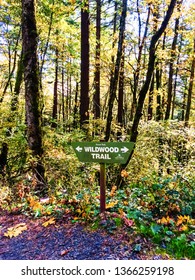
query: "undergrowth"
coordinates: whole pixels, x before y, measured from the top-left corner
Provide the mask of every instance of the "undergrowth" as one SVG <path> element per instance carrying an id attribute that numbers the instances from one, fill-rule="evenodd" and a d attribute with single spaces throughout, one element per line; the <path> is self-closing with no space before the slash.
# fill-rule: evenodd
<path id="1" fill-rule="evenodd" d="M 118 169 L 116 165 L 107 165 L 107 175 L 106 211 L 104 215 L 100 214 L 99 164 L 89 163 L 82 163 L 78 161 L 71 146 L 71 142 L 86 141 L 86 136 L 80 129 L 65 134 L 61 131 L 53 131 L 45 128 L 44 145 L 44 162 L 48 187 L 48 196 L 41 198 L 34 191 L 34 179 L 30 169 L 34 160 L 27 146 L 25 134 L 25 126 L 20 126 L 12 130 L 7 138 L 7 131 L 3 130 L 1 136 L 1 142 L 7 142 L 9 147 L 8 162 L 5 175 L 0 177 L 0 207 L 12 211 L 21 212 L 36 218 L 43 216 L 59 219 L 68 214 L 72 223 L 83 222 L 89 225 L 92 229 L 103 228 L 111 234 L 123 227 L 126 232 L 137 234 L 153 242 L 160 251 L 168 253 L 177 259 L 195 259 L 195 181 L 194 148 L 195 138 L 193 129 L 185 129 L 178 124 L 175 128 L 172 123 L 168 124 L 150 123 L 141 126 L 135 153 L 127 169 L 122 171 L 121 175 L 125 183 L 121 189 L 115 186 L 115 180 L 118 174 Z M 141 246 L 137 243 L 136 250 L 141 250 Z"/>

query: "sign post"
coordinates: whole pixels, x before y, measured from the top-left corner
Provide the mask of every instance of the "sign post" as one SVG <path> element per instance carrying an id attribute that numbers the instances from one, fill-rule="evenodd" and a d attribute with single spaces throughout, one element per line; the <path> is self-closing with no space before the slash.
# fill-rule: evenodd
<path id="1" fill-rule="evenodd" d="M 105 163 L 100 163 L 100 211 L 102 214 L 105 210 L 106 206 L 106 172 Z"/>
<path id="2" fill-rule="evenodd" d="M 125 164 L 127 161 L 130 154 L 134 147 L 134 143 L 132 142 L 75 142 L 73 143 L 72 144 L 73 148 L 78 158 L 81 162 L 95 162 L 100 163 L 100 212 L 102 213 L 105 211 L 106 207 L 106 173 L 105 164 L 108 163 L 112 163 Z"/>

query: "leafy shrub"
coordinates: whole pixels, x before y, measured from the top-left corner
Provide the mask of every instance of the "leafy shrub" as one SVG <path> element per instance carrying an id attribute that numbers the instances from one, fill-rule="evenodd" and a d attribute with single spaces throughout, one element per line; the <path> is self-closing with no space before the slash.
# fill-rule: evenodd
<path id="1" fill-rule="evenodd" d="M 153 176 L 154 173 L 159 175 L 161 177 L 169 175 L 173 176 L 176 175 L 181 175 L 187 178 L 195 179 L 195 131 L 193 127 L 189 128 L 185 128 L 183 123 L 174 121 L 164 122 L 157 122 L 151 121 L 147 123 L 145 122 L 140 125 L 139 133 L 135 151 L 132 159 L 128 167 L 129 177 L 131 181 L 140 181 L 141 178 Z"/>

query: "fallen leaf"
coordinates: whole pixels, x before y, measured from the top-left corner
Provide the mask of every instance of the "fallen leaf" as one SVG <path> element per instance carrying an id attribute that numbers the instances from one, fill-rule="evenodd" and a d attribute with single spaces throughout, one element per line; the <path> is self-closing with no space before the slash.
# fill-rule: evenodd
<path id="1" fill-rule="evenodd" d="M 118 202 L 119 201 L 115 201 L 111 202 L 107 204 L 106 205 L 106 209 L 114 207 Z"/>
<path id="2" fill-rule="evenodd" d="M 23 231 L 27 230 L 27 227 L 25 223 L 20 223 L 18 224 L 13 227 L 8 228 L 7 232 L 3 234 L 5 235 L 4 236 L 8 237 L 10 238 L 15 237 L 22 233 Z"/>
<path id="3" fill-rule="evenodd" d="M 187 231 L 188 230 L 188 226 L 186 225 L 184 225 L 180 227 L 179 230 L 180 231 Z"/>
<path id="4" fill-rule="evenodd" d="M 45 227 L 46 227 L 52 224 L 55 224 L 55 218 L 51 217 L 53 218 L 51 218 L 45 222 L 41 224 Z"/>
<path id="5" fill-rule="evenodd" d="M 114 197 L 112 196 L 114 196 L 117 189 L 117 186 L 112 186 L 111 193 L 110 191 L 110 196 Z"/>
<path id="6" fill-rule="evenodd" d="M 125 225 L 129 226 L 127 227 L 132 227 L 132 226 L 134 223 L 134 221 L 126 218 L 127 217 L 123 217 L 123 218 Z"/>
<path id="7" fill-rule="evenodd" d="M 61 251 L 60 255 L 63 256 L 67 254 L 70 250 L 65 250 Z"/>

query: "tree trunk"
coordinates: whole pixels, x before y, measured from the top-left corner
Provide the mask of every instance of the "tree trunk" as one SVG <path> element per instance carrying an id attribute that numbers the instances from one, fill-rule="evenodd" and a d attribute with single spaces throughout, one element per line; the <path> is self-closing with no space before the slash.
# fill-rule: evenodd
<path id="1" fill-rule="evenodd" d="M 162 70 L 161 68 L 160 70 L 160 64 L 161 63 L 157 62 L 156 73 L 155 72 L 156 80 L 156 85 L 157 95 L 157 99 L 156 116 L 156 121 L 158 121 L 162 120 L 163 116 L 162 112 L 162 108 L 161 95 L 159 91 L 160 91 L 161 86 Z"/>
<path id="2" fill-rule="evenodd" d="M 58 101 L 58 49 L 56 46 L 56 50 L 55 55 L 56 55 L 55 62 L 55 79 L 54 84 L 53 101 L 53 105 L 52 120 L 53 118 L 52 122 L 52 126 L 53 128 L 57 127 L 57 117 Z"/>
<path id="3" fill-rule="evenodd" d="M 115 59 L 114 50 L 116 43 L 116 33 L 117 27 L 118 9 L 118 5 L 119 5 L 118 1 L 115 0 L 114 3 L 114 9 L 113 26 L 113 33 L 112 50 L 111 62 L 110 73 L 110 87 L 106 95 L 103 108 L 102 107 L 102 112 L 103 118 L 106 118 L 107 112 L 107 105 L 108 105 L 107 101 L 109 97 L 109 91 L 111 87 L 112 77 L 114 74 L 114 63 Z M 109 4 L 111 1 L 113 0 L 109 0 Z"/>
<path id="4" fill-rule="evenodd" d="M 63 130 L 65 127 L 65 99 L 64 84 L 64 68 L 62 67 L 61 77 L 62 79 L 62 114 L 63 126 Z"/>
<path id="5" fill-rule="evenodd" d="M 95 119 L 101 118 L 100 117 L 100 45 L 101 27 L 101 0 L 97 0 L 96 12 L 96 48 L 95 67 L 95 86 L 94 105 L 94 115 Z"/>
<path id="6" fill-rule="evenodd" d="M 114 101 L 116 97 L 117 86 L 119 75 L 121 60 L 123 47 L 124 37 L 125 27 L 125 23 L 127 11 L 127 0 L 123 0 L 122 11 L 121 17 L 120 19 L 120 23 L 119 38 L 118 47 L 116 60 L 114 74 L 111 78 L 110 93 L 108 105 L 108 111 L 106 128 L 105 137 L 105 141 L 108 141 L 110 137 L 111 130 L 112 116 L 112 111 L 114 103 Z"/>
<path id="7" fill-rule="evenodd" d="M 89 1 L 87 0 L 82 0 L 83 6 L 81 10 L 81 84 L 80 105 L 80 125 L 81 127 L 88 122 L 89 118 Z"/>
<path id="8" fill-rule="evenodd" d="M 187 104 L 185 118 L 185 126 L 187 127 L 189 124 L 189 120 L 190 114 L 191 104 L 193 89 L 194 80 L 195 66 L 195 38 L 194 41 L 194 45 L 193 58 L 191 68 L 191 72 L 189 86 L 188 91 Z"/>
<path id="9" fill-rule="evenodd" d="M 11 80 L 13 77 L 16 65 L 17 59 L 17 50 L 19 42 L 21 35 L 21 28 L 20 28 L 16 42 L 16 44 L 14 50 L 14 56 L 12 70 L 11 67 L 11 50 L 9 50 L 9 74 L 8 79 L 4 88 L 2 95 L 0 99 L 0 103 L 2 103 L 5 95 L 7 91 L 9 85 L 10 85 L 11 91 L 12 93 L 12 89 Z"/>
<path id="10" fill-rule="evenodd" d="M 148 120 L 152 120 L 153 114 L 153 104 L 154 88 L 154 75 L 153 75 L 150 87 L 149 95 L 148 108 Z"/>
<path id="11" fill-rule="evenodd" d="M 23 67 L 23 52 L 22 50 L 19 61 L 18 62 L 18 66 L 17 70 L 15 86 L 11 101 L 11 111 L 14 112 L 17 110 L 18 102 L 19 95 L 22 82 L 24 70 Z"/>
<path id="12" fill-rule="evenodd" d="M 170 116 L 171 111 L 171 107 L 173 95 L 173 81 L 174 69 L 174 65 L 176 54 L 176 50 L 178 35 L 179 22 L 179 18 L 176 18 L 175 23 L 174 37 L 173 40 L 171 50 L 171 56 L 169 66 L 169 72 L 168 85 L 168 89 L 167 104 L 165 116 L 165 120 L 168 120 Z M 179 5 L 178 3 L 177 11 L 180 12 L 181 4 L 182 1 L 180 1 Z"/>
<path id="13" fill-rule="evenodd" d="M 43 69 L 45 61 L 45 59 L 47 52 L 49 44 L 50 36 L 52 28 L 53 20 L 53 13 L 54 15 L 53 9 L 54 3 L 55 1 L 53 0 L 52 5 L 52 9 L 51 11 L 49 24 L 47 38 L 45 45 L 45 46 L 42 57 L 41 62 L 40 69 L 39 73 L 40 71 L 40 87 L 42 91 L 42 77 Z"/>
<path id="14" fill-rule="evenodd" d="M 139 6 L 139 1 L 137 0 L 137 9 L 139 25 L 138 33 L 139 31 L 138 41 L 139 51 L 137 61 L 137 65 L 136 69 L 134 73 L 134 78 L 133 91 L 133 95 L 131 108 L 130 119 L 132 122 L 134 114 L 136 110 L 137 102 L 137 94 L 139 82 L 140 72 L 141 64 L 141 60 L 144 46 L 147 35 L 149 22 L 150 16 L 150 11 L 151 11 L 150 7 L 148 7 L 148 11 L 146 23 L 143 37 L 141 40 L 141 18 Z"/>
<path id="15" fill-rule="evenodd" d="M 162 87 L 162 75 L 163 71 L 162 66 L 162 62 L 158 60 L 156 63 L 156 81 L 157 99 L 156 116 L 156 121 L 158 121 L 163 120 L 163 116 L 164 100 L 164 96 L 161 96 L 161 94 L 160 90 Z M 166 49 L 165 48 L 166 34 L 166 30 L 164 33 L 163 39 L 162 50 Z"/>
<path id="16" fill-rule="evenodd" d="M 137 108 L 136 111 L 133 123 L 131 130 L 130 139 L 131 142 L 136 142 L 138 134 L 138 128 L 140 120 L 142 116 L 142 112 L 145 99 L 147 93 L 149 88 L 154 69 L 156 53 L 156 45 L 159 39 L 162 35 L 166 28 L 168 24 L 172 14 L 177 1 L 178 0 L 171 0 L 170 4 L 167 11 L 166 15 L 160 27 L 157 31 L 152 37 L 149 49 L 149 56 L 148 67 L 146 77 L 146 79 L 140 91 Z M 133 150 L 129 157 L 127 162 L 126 164 L 121 166 L 121 168 L 125 168 L 128 164 L 133 154 L 134 150 Z"/>
<path id="17" fill-rule="evenodd" d="M 121 64 L 119 78 L 118 98 L 118 109 L 117 120 L 122 129 L 123 125 L 124 127 L 124 66 L 125 60 L 124 56 L 125 48 L 123 45 L 123 51 L 121 59 Z M 119 138 L 121 134 L 121 129 L 118 134 Z"/>
<path id="18" fill-rule="evenodd" d="M 171 118 L 173 121 L 174 117 L 175 104 L 176 92 L 177 88 L 177 84 L 178 80 L 177 82 L 178 76 L 178 68 L 180 53 L 179 51 L 177 62 L 177 66 L 176 68 L 174 81 L 173 92 L 172 105 Z"/>
<path id="19" fill-rule="evenodd" d="M 73 118 L 73 126 L 75 129 L 78 128 L 78 101 L 79 87 L 79 83 L 77 80 L 76 84 L 75 95 L 74 105 Z"/>
<path id="20" fill-rule="evenodd" d="M 38 64 L 37 49 L 37 32 L 35 16 L 35 7 L 34 0 L 22 0 L 22 36 L 23 58 L 24 71 L 25 91 L 25 101 L 26 115 L 27 129 L 28 143 L 29 147 L 32 151 L 35 161 L 32 167 L 33 169 L 34 176 L 36 180 L 36 185 L 35 190 L 42 193 L 46 190 L 43 190 L 45 181 L 44 178 L 44 167 L 42 163 L 43 148 L 42 143 L 41 124 L 40 122 L 41 116 L 39 108 L 39 97 L 40 99 L 39 90 Z"/>
<path id="21" fill-rule="evenodd" d="M 3 142 L 2 145 L 0 155 L 0 175 L 4 176 L 6 173 L 5 168 L 6 168 L 8 153 L 8 146 L 6 142 Z"/>

